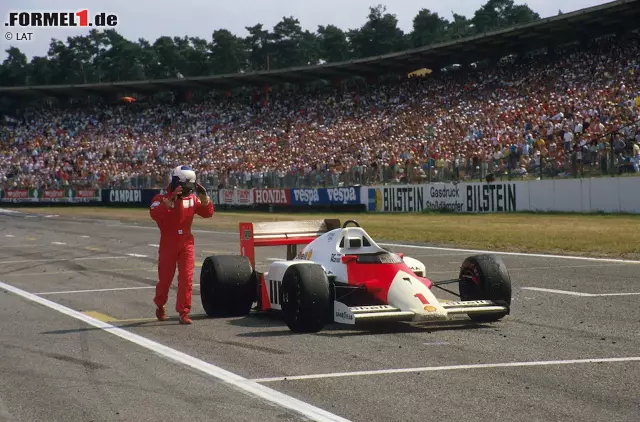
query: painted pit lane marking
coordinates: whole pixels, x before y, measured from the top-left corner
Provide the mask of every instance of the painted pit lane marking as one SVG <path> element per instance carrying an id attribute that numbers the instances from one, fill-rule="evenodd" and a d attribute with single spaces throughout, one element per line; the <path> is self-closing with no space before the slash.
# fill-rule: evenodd
<path id="1" fill-rule="evenodd" d="M 454 252 L 457 251 L 471 253 L 493 254 L 500 255 L 545 258 L 568 259 L 589 261 L 598 262 L 612 262 L 630 264 L 640 264 L 640 261 L 636 260 L 631 260 L 607 258 L 601 258 L 565 255 L 541 254 L 536 253 L 514 252 L 495 251 L 453 248 L 437 247 L 418 245 L 412 245 L 393 243 L 378 243 L 379 245 L 384 246 L 398 247 L 410 249 L 420 249 L 433 250 L 450 251 Z"/>
<path id="2" fill-rule="evenodd" d="M 110 322 L 117 323 L 125 323 L 148 322 L 158 322 L 157 318 L 148 317 L 140 318 L 133 318 L 121 319 L 117 318 L 95 311 L 85 311 L 84 314 L 97 319 L 100 321 L 108 323 Z M 180 319 L 176 316 L 174 317 L 168 316 L 166 321 L 177 321 Z M 191 317 L 206 317 L 206 314 L 192 314 Z"/>
<path id="3" fill-rule="evenodd" d="M 96 269 L 71 270 L 57 271 L 38 272 L 26 273 L 19 273 L 5 274 L 4 277 L 11 277 L 34 276 L 39 276 L 56 275 L 63 274 L 86 273 L 90 272 L 103 273 L 111 273 L 135 271 L 148 272 L 157 272 L 157 268 L 143 268 L 138 267 L 134 268 L 126 268 L 106 269 L 102 268 Z"/>
<path id="4" fill-rule="evenodd" d="M 568 255 L 538 254 L 534 253 L 518 252 L 491 251 L 459 248 L 452 248 L 417 245 L 413 245 L 397 243 L 378 243 L 379 245 L 384 246 L 398 247 L 410 249 L 417 249 L 446 251 L 463 253 L 490 253 L 495 254 L 516 256 L 545 258 L 568 259 L 581 260 L 599 262 L 614 262 L 632 264 L 640 264 L 640 260 L 631 260 L 588 257 Z M 195 230 L 191 231 L 195 233 L 216 234 L 222 235 L 237 236 L 237 232 L 229 231 Z M 157 230 L 157 227 L 133 225 L 117 225 L 116 227 L 136 228 L 140 229 Z M 92 220 L 86 221 L 69 221 L 69 223 L 86 224 Z"/>
<path id="5" fill-rule="evenodd" d="M 34 294 L 39 296 L 46 295 L 68 294 L 85 293 L 116 291 L 138 290 L 147 289 L 154 289 L 156 286 L 140 286 L 138 287 L 111 288 L 99 289 L 72 290 L 64 291 L 54 291 L 35 293 Z"/>
<path id="6" fill-rule="evenodd" d="M 157 267 L 151 267 L 145 268 L 136 267 L 134 268 L 121 268 L 109 269 L 101 268 L 85 269 L 77 271 L 72 270 L 58 271 L 37 272 L 31 273 L 23 273 L 5 274 L 4 277 L 29 276 L 42 276 L 64 274 L 83 273 L 92 272 L 101 273 L 101 272 L 114 274 L 120 272 L 136 271 L 145 272 L 157 272 Z M 196 262 L 194 266 L 198 268 L 202 267 L 202 262 Z M 117 257 L 118 259 L 122 259 L 127 257 Z M 27 262 L 33 262 L 32 260 Z"/>
<path id="7" fill-rule="evenodd" d="M 109 288 L 97 289 L 70 290 L 66 291 L 50 291 L 48 292 L 32 293 L 39 296 L 46 295 L 71 294 L 84 293 L 105 292 L 134 290 L 155 289 L 155 286 L 137 286 L 135 287 Z M 198 287 L 201 285 L 198 283 L 194 283 L 192 287 Z M 150 281 L 154 281 L 154 279 L 147 279 Z"/>
<path id="8" fill-rule="evenodd" d="M 63 262 L 67 261 L 88 260 L 100 260 L 123 259 L 130 258 L 126 256 L 107 256 L 105 257 L 84 257 L 76 258 L 44 259 L 17 260 L 11 261 L 0 261 L 0 265 L 5 264 L 23 263 L 46 262 Z"/>
<path id="9" fill-rule="evenodd" d="M 379 242 L 378 244 L 382 246 L 387 246 L 411 249 L 417 249 L 443 251 L 473 253 L 484 253 L 504 255 L 528 257 L 582 260 L 597 262 L 613 262 L 629 264 L 640 264 L 640 260 L 631 260 L 608 258 L 601 258 L 580 256 L 544 254 L 520 252 L 493 251 L 457 248 L 453 248 L 418 245 L 412 245 L 408 244 Z M 237 232 L 231 231 L 217 231 L 196 229 L 191 232 L 198 233 L 237 236 Z M 157 227 L 136 225 L 107 225 L 111 227 L 134 228 L 152 230 L 158 230 Z M 80 224 L 85 224 L 100 221 L 88 219 L 84 221 L 65 221 L 65 223 Z"/>
<path id="10" fill-rule="evenodd" d="M 640 292 L 616 293 L 606 293 L 598 294 L 578 292 L 572 291 L 553 289 L 533 287 L 522 287 L 523 290 L 538 291 L 543 292 L 560 294 L 576 296 L 583 297 L 600 297 L 623 296 L 633 296 L 640 295 Z"/>
<path id="11" fill-rule="evenodd" d="M 157 321 L 157 318 L 144 318 L 124 319 L 120 319 L 95 311 L 86 311 L 82 313 L 96 319 L 103 322 L 107 323 L 114 322 L 122 323 L 127 322 L 146 322 Z"/>
<path id="12" fill-rule="evenodd" d="M 37 246 L 32 243 L 23 243 L 19 244 L 8 244 L 0 245 L 0 248 L 3 249 L 9 249 L 27 247 L 32 247 Z"/>
<path id="13" fill-rule="evenodd" d="M 586 268 L 592 268 L 615 267 L 623 267 L 627 264 L 621 263 L 613 263 L 611 264 L 602 264 L 580 265 L 564 265 L 552 266 L 530 267 L 511 267 L 507 269 L 510 271 L 521 271 L 544 270 L 559 270 L 563 269 Z M 448 274 L 459 273 L 459 268 L 454 270 L 440 271 L 429 271 L 429 274 Z"/>
<path id="14" fill-rule="evenodd" d="M 640 356 L 636 357 L 606 358 L 542 361 L 479 364 L 459 365 L 427 367 L 415 368 L 407 368 L 376 370 L 332 373 L 266 378 L 252 379 L 252 381 L 259 383 L 278 382 L 282 381 L 303 380 L 348 377 L 391 374 L 441 371 L 458 370 L 481 369 L 503 368 L 510 367 L 529 367 L 580 364 L 593 363 L 608 363 L 640 361 Z"/>
<path id="15" fill-rule="evenodd" d="M 47 307 L 60 313 L 71 317 L 125 340 L 147 349 L 153 353 L 164 357 L 169 360 L 183 364 L 231 385 L 248 393 L 280 406 L 294 411 L 313 420 L 323 422 L 335 421 L 348 422 L 348 420 L 305 402 L 264 386 L 251 380 L 157 342 L 89 316 L 72 309 L 4 283 L 0 281 L 0 288 L 10 292 L 27 300 Z"/>

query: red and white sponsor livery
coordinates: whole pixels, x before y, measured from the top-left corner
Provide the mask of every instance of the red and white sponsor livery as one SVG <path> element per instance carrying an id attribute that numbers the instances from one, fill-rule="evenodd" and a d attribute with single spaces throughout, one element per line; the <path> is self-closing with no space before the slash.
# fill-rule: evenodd
<path id="1" fill-rule="evenodd" d="M 248 313 L 255 301 L 258 311 L 280 311 L 292 332 L 316 332 L 329 322 L 353 324 L 371 320 L 384 320 L 418 322 L 451 320 L 456 315 L 464 314 L 477 321 L 488 322 L 497 321 L 510 313 L 511 281 L 508 271 L 500 258 L 492 255 L 481 255 L 469 257 L 463 262 L 457 279 L 434 282 L 426 277 L 426 266 L 418 260 L 381 248 L 357 222 L 350 220 L 341 226 L 338 220 L 272 223 L 240 223 L 241 256 L 237 257 L 209 256 L 203 265 L 201 284 L 203 306 L 210 316 Z M 265 271 L 256 270 L 255 247 L 287 245 L 287 259 L 270 263 Z M 460 301 L 441 301 L 434 296 L 433 288 L 439 288 L 460 297 Z M 240 266 L 246 267 L 245 275 L 227 277 Z M 459 292 L 449 291 L 442 285 L 459 284 Z M 297 245 L 306 245 L 298 254 Z"/>

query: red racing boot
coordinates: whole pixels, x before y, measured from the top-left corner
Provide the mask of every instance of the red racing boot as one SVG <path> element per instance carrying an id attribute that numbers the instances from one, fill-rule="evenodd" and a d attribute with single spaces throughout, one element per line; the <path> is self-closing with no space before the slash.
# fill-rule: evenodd
<path id="1" fill-rule="evenodd" d="M 180 324 L 183 324 L 188 325 L 193 323 L 194 322 L 190 319 L 188 314 L 186 313 L 181 313 L 180 316 L 179 320 Z"/>
<path id="2" fill-rule="evenodd" d="M 160 321 L 166 321 L 167 319 L 166 313 L 164 307 L 157 307 L 156 310 L 156 316 L 159 322 Z"/>

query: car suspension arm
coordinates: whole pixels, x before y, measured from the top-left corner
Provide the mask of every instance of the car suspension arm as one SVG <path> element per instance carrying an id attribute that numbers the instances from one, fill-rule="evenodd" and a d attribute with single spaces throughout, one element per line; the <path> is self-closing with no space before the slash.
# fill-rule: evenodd
<path id="1" fill-rule="evenodd" d="M 434 282 L 432 282 L 433 286 L 451 294 L 455 296 L 460 297 L 460 294 L 454 292 L 441 286 L 444 285 L 456 283 L 459 283 L 460 279 L 452 279 L 450 280 L 446 280 Z"/>

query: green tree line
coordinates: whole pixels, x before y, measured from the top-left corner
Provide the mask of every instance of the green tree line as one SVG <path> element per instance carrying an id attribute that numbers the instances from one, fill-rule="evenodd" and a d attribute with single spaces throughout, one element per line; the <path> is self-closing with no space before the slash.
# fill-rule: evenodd
<path id="1" fill-rule="evenodd" d="M 360 28 L 344 30 L 332 25 L 320 25 L 315 33 L 304 29 L 295 17 L 285 17 L 270 30 L 259 23 L 246 29 L 249 35 L 242 38 L 225 29 L 214 29 L 210 40 L 197 37 L 161 37 L 152 42 L 141 38 L 136 41 L 128 40 L 114 30 L 91 30 L 87 35 L 68 37 L 66 42 L 52 38 L 46 56 L 34 56 L 31 61 L 16 47 L 8 48 L 0 69 L 0 85 L 9 86 L 94 83 L 214 75 L 284 68 L 334 62 L 379 55 L 444 42 L 540 19 L 539 15 L 526 5 L 515 5 L 513 0 L 489 0 L 469 18 L 453 13 L 453 20 L 449 20 L 427 9 L 420 10 L 414 18 L 412 32 L 404 33 L 398 26 L 397 16 L 388 13 L 384 5 L 370 7 L 366 22 Z"/>

